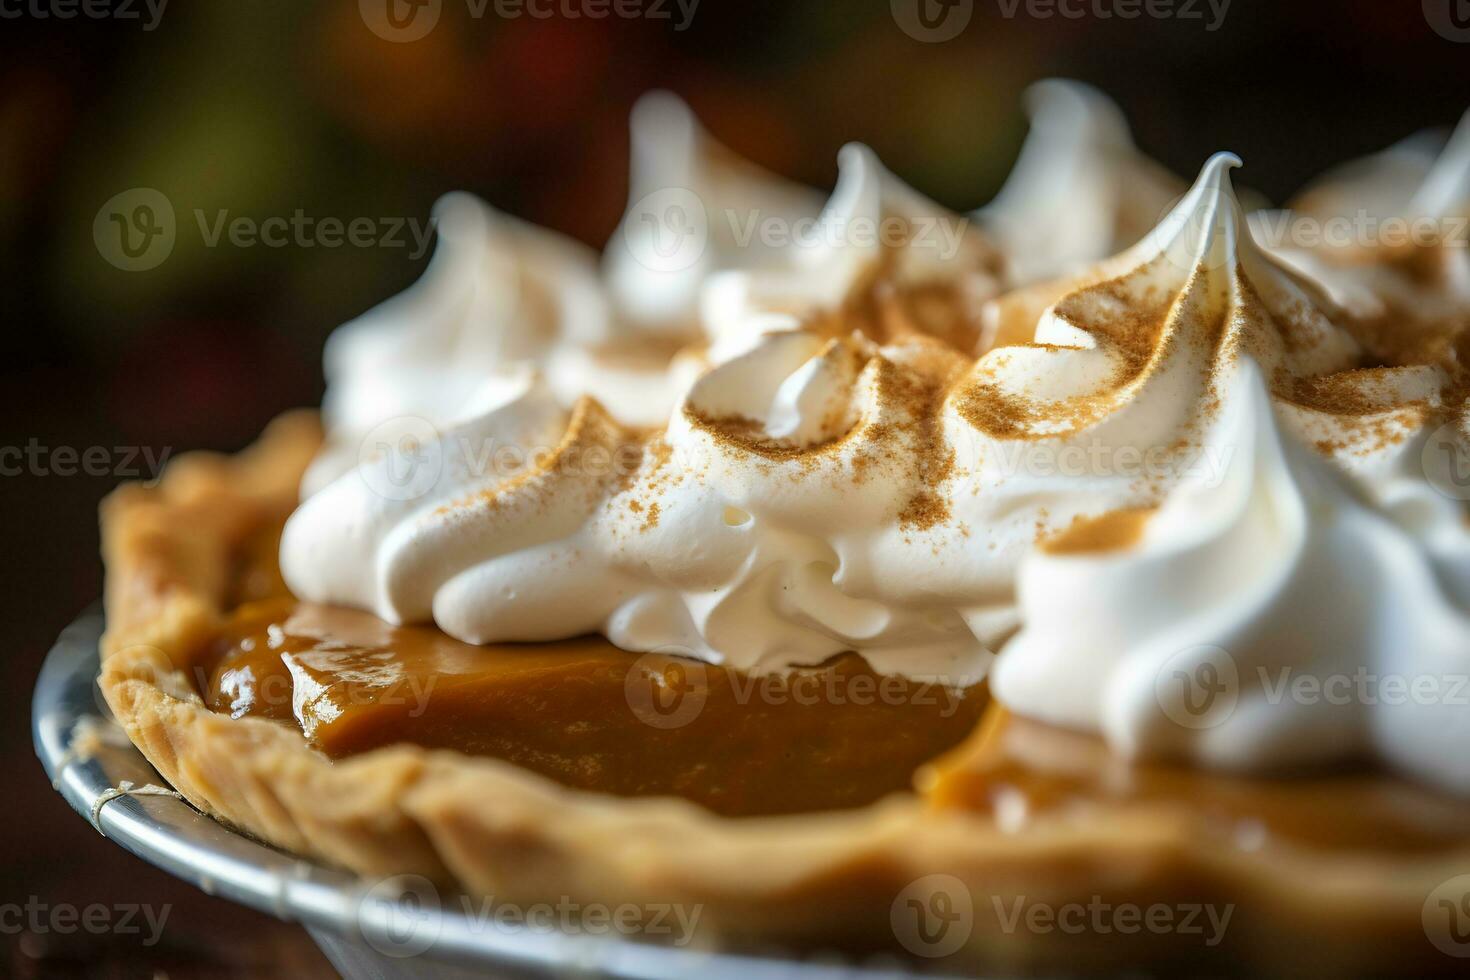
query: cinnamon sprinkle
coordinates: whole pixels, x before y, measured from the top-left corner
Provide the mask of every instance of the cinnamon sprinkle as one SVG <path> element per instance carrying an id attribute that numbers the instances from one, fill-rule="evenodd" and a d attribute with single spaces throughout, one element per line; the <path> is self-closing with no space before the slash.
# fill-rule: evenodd
<path id="1" fill-rule="evenodd" d="M 1070 527 L 1041 542 L 1041 550 L 1047 554 L 1060 556 L 1109 553 L 1131 549 L 1141 541 L 1148 521 L 1157 510 L 1153 508 L 1130 508 L 1111 511 L 1092 518 L 1078 517 Z"/>

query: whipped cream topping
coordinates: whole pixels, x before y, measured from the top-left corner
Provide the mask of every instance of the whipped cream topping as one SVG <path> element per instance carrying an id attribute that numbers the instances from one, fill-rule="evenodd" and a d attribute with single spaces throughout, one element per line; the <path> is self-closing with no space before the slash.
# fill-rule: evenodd
<path id="1" fill-rule="evenodd" d="M 303 598 L 367 607 L 391 622 L 434 620 L 448 633 L 471 642 L 542 640 L 599 631 L 629 650 L 676 650 L 755 671 L 812 663 L 856 647 L 880 669 L 960 682 L 982 676 L 987 656 L 955 609 L 894 570 L 923 570 L 940 544 L 960 545 L 957 535 L 936 541 L 901 528 L 924 523 L 924 515 L 899 516 L 913 492 L 904 479 L 908 440 L 920 438 L 919 404 L 889 376 L 894 370 L 859 341 L 823 340 L 805 331 L 778 334 L 695 382 L 684 407 L 660 437 L 640 441 L 588 399 L 567 415 L 541 387 L 450 431 L 434 449 L 412 496 L 374 493 L 404 461 L 389 453 L 309 498 L 287 524 L 282 546 L 282 568 L 291 589 Z M 486 472 L 475 457 L 489 446 L 541 447 L 517 473 Z M 872 440 L 843 440 L 839 433 L 892 427 L 890 455 L 864 461 Z M 844 495 L 841 509 L 831 503 L 859 466 L 871 472 L 863 493 Z"/>
<path id="2" fill-rule="evenodd" d="M 963 351 L 978 354 L 982 306 L 1008 282 L 1004 259 L 992 243 L 971 221 L 954 214 L 903 184 L 882 165 L 869 147 L 851 143 L 840 150 L 838 184 L 810 233 L 796 238 L 780 262 L 761 269 L 730 270 L 710 277 L 701 294 L 702 323 L 711 343 L 710 357 L 716 362 L 749 347 L 770 323 L 783 324 L 793 317 L 809 329 L 835 335 L 857 330 L 882 343 L 900 335 L 937 337 Z"/>
<path id="3" fill-rule="evenodd" d="M 515 288 L 471 289 L 494 235 L 447 236 L 420 286 L 381 310 L 402 310 L 400 331 L 344 327 L 343 349 L 328 413 L 345 419 L 391 401 L 434 421 L 428 429 L 363 443 L 356 468 L 323 485 L 286 524 L 281 570 L 299 598 L 365 608 L 394 623 L 431 621 L 466 642 L 537 641 L 600 632 L 628 651 L 671 650 L 753 671 L 776 671 L 856 649 L 879 670 L 966 685 L 983 676 L 1001 650 L 995 690 L 1014 711 L 1100 732 L 1122 751 L 1253 770 L 1367 754 L 1450 787 L 1464 786 L 1465 767 L 1439 754 L 1464 723 L 1446 708 L 1326 712 L 1281 699 L 1253 674 L 1260 665 L 1420 675 L 1459 667 L 1470 597 L 1469 465 L 1462 330 L 1434 349 L 1402 343 L 1386 357 L 1362 318 L 1313 277 L 1256 244 L 1228 176 L 1237 159 L 1217 154 L 1174 208 L 1136 245 L 1057 280 L 1000 295 L 1013 275 L 991 237 L 901 184 L 864 146 L 843 148 L 838 185 L 806 237 L 756 262 L 725 256 L 664 280 L 630 254 L 605 260 L 610 295 L 656 297 L 644 308 L 584 300 L 586 262 L 556 263 L 579 250 L 512 248 Z M 1143 675 L 1191 645 L 1224 648 L 1240 680 L 1231 738 L 1178 724 Z M 353 384 L 413 385 L 417 357 L 425 380 L 446 365 L 469 367 L 462 395 L 434 387 L 446 404 L 348 394 Z M 475 313 L 473 323 L 503 323 L 496 353 L 472 364 L 451 341 L 492 293 L 537 316 Z M 1307 636 L 1295 609 L 1323 610 L 1355 588 L 1376 596 L 1340 619 L 1363 630 L 1353 643 L 1339 622 Z M 634 351 L 651 339 L 665 343 L 647 371 L 598 371 L 610 351 Z M 708 346 L 670 361 L 667 351 L 693 318 Z M 684 113 L 685 174 L 707 140 Z M 1094 543 L 1086 555 L 1049 545 L 1059 534 Z M 640 113 L 682 113 L 657 101 Z"/>
<path id="4" fill-rule="evenodd" d="M 652 92 L 640 99 L 633 111 L 631 126 L 632 151 L 629 208 L 606 248 L 603 259 L 607 289 L 619 316 L 633 323 L 642 332 L 687 339 L 698 338 L 698 300 L 706 279 L 722 270 L 765 267 L 785 261 L 782 239 L 753 233 L 757 222 L 789 228 L 814 219 L 823 204 L 816 191 L 777 177 L 720 145 L 702 128 L 687 105 L 670 92 Z"/>
<path id="5" fill-rule="evenodd" d="M 1444 131 L 1428 130 L 1417 133 L 1379 152 L 1333 167 L 1312 181 L 1290 201 L 1289 208 L 1294 213 L 1320 219 L 1347 217 L 1360 213 L 1371 219 L 1400 217 L 1413 213 L 1441 213 L 1445 204 L 1463 201 L 1465 196 L 1450 194 L 1459 201 L 1446 201 L 1442 195 L 1424 196 L 1444 183 L 1428 180 L 1437 168 L 1450 179 L 1451 161 L 1461 155 L 1451 148 L 1470 134 L 1463 119 L 1447 142 Z"/>
<path id="6" fill-rule="evenodd" d="M 1021 284 L 1052 280 L 1073 274 L 1138 242 L 1186 189 L 1183 182 L 1137 150 L 1122 112 L 1110 98 L 1090 85 L 1063 79 L 1047 79 L 1030 86 L 1023 97 L 1032 125 L 1013 172 L 993 202 L 976 212 L 977 221 L 1006 251 L 1014 281 Z"/>
<path id="7" fill-rule="evenodd" d="M 705 364 L 697 352 L 680 349 L 699 337 L 694 313 L 700 284 L 716 269 L 733 265 L 735 256 L 756 266 L 762 261 L 758 241 L 737 250 L 723 220 L 709 226 L 716 232 L 700 260 L 686 269 L 664 270 L 648 259 L 657 243 L 643 239 L 658 232 L 638 205 L 665 188 L 690 188 L 710 210 L 797 216 L 816 213 L 821 203 L 815 193 L 781 180 L 737 158 L 706 135 L 683 103 L 669 93 L 653 93 L 641 100 L 632 118 L 632 183 L 629 212 L 603 257 L 605 283 L 593 251 L 570 239 L 496 211 L 471 194 L 449 193 L 432 211 L 437 237 L 434 254 L 420 282 L 333 332 L 323 358 L 329 386 L 323 408 L 331 445 L 305 479 L 304 492 L 313 492 L 356 464 L 363 440 L 385 424 L 396 431 L 405 421 L 440 428 L 520 390 L 525 370 L 538 370 L 566 407 L 590 394 L 622 421 L 637 426 L 662 426 L 680 395 Z"/>
<path id="8" fill-rule="evenodd" d="M 438 200 L 432 212 L 438 239 L 430 262 L 419 282 L 332 333 L 323 356 L 328 383 L 323 409 L 330 444 L 305 477 L 305 492 L 313 492 L 357 464 L 360 443 L 379 427 L 403 418 L 418 418 L 438 427 L 518 390 L 525 367 L 545 362 L 553 348 L 571 338 L 587 344 L 606 339 L 610 328 L 607 305 L 598 282 L 594 254 L 576 242 L 498 212 L 470 194 L 452 193 Z"/>
<path id="9" fill-rule="evenodd" d="M 692 385 L 662 434 L 634 433 L 603 407 L 596 388 L 570 408 L 554 373 L 559 351 L 621 330 L 617 317 L 549 330 L 551 350 L 508 376 L 495 394 L 470 401 L 480 409 L 362 445 L 359 467 L 309 497 L 287 525 L 282 546 L 282 571 L 299 597 L 368 608 L 392 622 L 433 620 L 452 635 L 474 642 L 543 639 L 599 630 L 631 651 L 673 647 L 756 670 L 814 663 L 855 647 L 882 669 L 967 682 L 981 675 L 989 653 L 948 598 L 932 596 L 923 580 L 891 596 L 882 568 L 923 564 L 963 529 L 936 538 L 944 457 L 933 416 L 945 381 L 970 362 L 931 333 L 973 355 L 976 311 L 1001 283 L 999 254 L 967 223 L 899 183 L 865 147 L 853 145 L 841 153 L 841 178 L 811 237 L 796 242 L 779 267 L 726 273 L 748 298 L 736 320 L 710 317 L 719 366 Z M 831 498 L 861 471 L 872 475 L 867 489 L 849 495 L 863 505 L 834 511 Z M 913 465 L 919 450 L 934 456 L 934 465 Z"/>
<path id="10" fill-rule="evenodd" d="M 1447 303 L 1462 306 L 1470 299 L 1470 165 L 1470 115 L 1469 111 L 1443 147 L 1432 133 L 1421 134 L 1378 154 L 1329 172 L 1296 198 L 1285 211 L 1260 213 L 1251 217 L 1259 233 L 1274 245 L 1277 257 L 1321 280 L 1335 301 L 1360 318 L 1380 317 L 1388 310 L 1422 320 L 1443 316 Z M 1310 222 L 1313 241 L 1294 231 L 1302 222 Z"/>
<path id="11" fill-rule="evenodd" d="M 1470 714 L 1463 701 L 1470 675 L 1470 594 L 1464 590 L 1470 535 L 1459 520 L 1457 558 L 1436 560 L 1430 526 L 1370 505 L 1334 468 L 1282 430 L 1261 371 L 1244 355 L 1221 381 L 1219 416 L 1206 438 L 1231 462 L 1220 481 L 1191 477 L 1144 524 L 1138 541 L 1098 552 L 1034 551 L 1022 564 L 1018 580 L 1024 629 L 1003 651 L 992 675 L 993 690 L 1003 703 L 1028 716 L 1104 735 L 1111 747 L 1126 756 L 1181 760 L 1231 770 L 1266 772 L 1376 758 L 1395 770 L 1460 793 L 1470 792 Z"/>

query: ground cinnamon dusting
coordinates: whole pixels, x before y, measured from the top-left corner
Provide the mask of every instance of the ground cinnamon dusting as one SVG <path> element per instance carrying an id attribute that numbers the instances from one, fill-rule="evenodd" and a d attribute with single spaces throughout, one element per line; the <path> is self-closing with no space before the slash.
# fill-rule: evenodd
<path id="1" fill-rule="evenodd" d="M 1078 518 L 1070 527 L 1041 542 L 1041 550 L 1050 555 L 1072 555 L 1097 554 L 1127 550 L 1141 542 L 1148 521 L 1157 510 L 1153 508 L 1130 508 L 1112 511 L 1093 518 Z"/>

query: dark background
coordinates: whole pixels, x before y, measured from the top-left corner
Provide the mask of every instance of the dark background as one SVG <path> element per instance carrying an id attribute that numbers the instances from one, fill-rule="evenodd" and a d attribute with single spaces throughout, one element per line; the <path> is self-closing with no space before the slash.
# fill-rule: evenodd
<path id="1" fill-rule="evenodd" d="M 898 29 L 886 0 L 701 0 L 688 31 L 654 20 L 469 17 L 464 0 L 445 0 L 440 24 L 422 41 L 390 44 L 367 29 L 355 0 L 174 0 L 151 32 L 142 21 L 40 18 L 26 12 L 51 0 L 0 0 L 0 255 L 0 447 L 107 447 L 114 471 L 125 461 L 117 447 L 238 449 L 281 409 L 318 401 L 320 343 L 332 327 L 409 284 L 424 264 L 399 248 L 203 247 L 192 210 L 250 216 L 425 217 L 434 198 L 450 188 L 472 189 L 496 205 L 599 246 L 613 229 L 625 199 L 628 109 L 640 92 L 663 86 L 682 94 L 720 140 L 770 168 L 829 188 L 842 142 L 865 140 L 898 175 L 955 210 L 983 204 L 1003 180 L 1026 129 L 1019 94 L 1031 80 L 1059 74 L 1100 84 L 1123 104 L 1142 148 L 1187 178 L 1213 150 L 1234 149 L 1246 162 L 1241 181 L 1279 201 L 1331 163 L 1377 149 L 1421 127 L 1452 124 L 1470 103 L 1470 47 L 1437 34 L 1425 10 L 1463 0 L 1346 0 L 1328 3 L 1235 0 L 1215 33 L 1198 20 L 1120 19 L 1003 17 L 1001 0 L 975 0 L 970 26 L 949 43 L 920 43 Z M 0 903 L 172 903 L 163 943 L 148 950 L 133 936 L 0 935 L 0 974 L 20 976 L 299 976 L 328 970 L 301 932 L 196 893 L 101 840 L 48 786 L 29 746 L 29 696 L 39 664 L 57 632 L 101 591 L 94 507 L 120 475 L 67 477 L 35 470 L 0 480 L 6 546 L 0 571 L 5 647 L 0 740 L 10 812 L 0 846 Z M 92 218 L 113 194 L 142 185 L 164 191 L 179 212 L 179 241 L 167 261 L 149 272 L 125 273 L 104 262 L 92 239 Z"/>

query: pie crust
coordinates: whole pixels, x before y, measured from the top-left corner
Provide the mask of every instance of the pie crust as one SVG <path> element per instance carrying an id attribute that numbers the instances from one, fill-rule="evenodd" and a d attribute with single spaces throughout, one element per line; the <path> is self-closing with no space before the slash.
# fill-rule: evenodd
<path id="1" fill-rule="evenodd" d="M 182 664 L 217 634 L 234 605 L 281 588 L 274 564 L 274 534 L 296 503 L 299 478 L 321 441 L 315 415 L 297 412 L 274 421 L 255 446 L 233 457 L 197 453 L 177 460 L 156 486 L 124 485 L 105 502 L 102 515 L 107 620 L 100 685 L 119 723 L 162 775 L 202 811 L 264 842 L 374 878 L 398 874 L 422 874 L 443 888 L 512 903 L 632 904 L 650 917 L 673 902 L 700 909 L 695 944 L 925 957 L 943 953 L 943 969 L 1000 972 L 1081 972 L 1180 968 L 1195 973 L 1455 973 L 1464 964 L 1437 948 L 1431 898 L 1470 867 L 1470 843 L 1429 854 L 1317 848 L 1281 839 L 1255 849 L 1221 847 L 1188 807 L 1144 800 L 1097 807 L 1085 821 L 1039 815 L 1016 826 L 974 810 L 944 806 L 942 793 L 900 794 L 858 811 L 730 820 L 678 799 L 626 799 L 569 789 L 507 762 L 398 745 L 331 762 L 309 746 L 299 731 L 266 720 L 231 718 L 208 710 Z M 1075 929 L 1015 922 L 1013 910 L 1159 904 L 1231 907 L 1229 926 L 1217 946 L 1182 928 Z M 914 940 L 913 916 L 925 906 L 960 915 L 958 932 Z M 918 783 L 933 788 L 975 754 L 982 731 Z"/>

